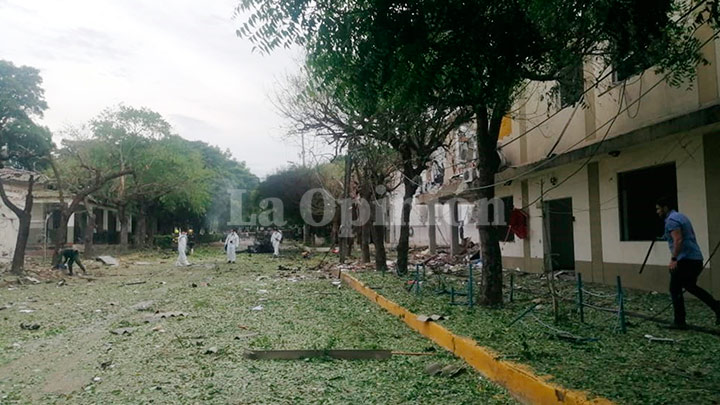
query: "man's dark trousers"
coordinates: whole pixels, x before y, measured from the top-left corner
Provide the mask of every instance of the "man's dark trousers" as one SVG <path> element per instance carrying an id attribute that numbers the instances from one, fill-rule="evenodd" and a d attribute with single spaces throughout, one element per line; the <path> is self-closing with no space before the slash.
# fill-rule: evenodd
<path id="1" fill-rule="evenodd" d="M 697 285 L 697 280 L 703 269 L 703 262 L 700 260 L 682 260 L 678 261 L 676 270 L 671 273 L 670 284 L 670 292 L 673 304 L 674 312 L 674 323 L 678 325 L 686 325 L 686 314 L 683 293 L 683 289 L 694 295 L 717 313 L 720 311 L 720 303 L 713 298 L 711 294 Z"/>

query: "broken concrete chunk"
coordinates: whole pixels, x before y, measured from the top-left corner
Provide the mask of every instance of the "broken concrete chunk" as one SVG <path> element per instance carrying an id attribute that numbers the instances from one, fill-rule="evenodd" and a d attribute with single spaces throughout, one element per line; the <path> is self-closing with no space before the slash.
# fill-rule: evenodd
<path id="1" fill-rule="evenodd" d="M 423 322 L 427 322 L 431 318 L 425 315 L 418 315 L 417 318 L 418 321 Z"/>
<path id="2" fill-rule="evenodd" d="M 117 266 L 119 265 L 119 261 L 115 258 L 111 256 L 99 256 L 95 259 L 106 265 L 113 266 Z"/>
<path id="3" fill-rule="evenodd" d="M 205 351 L 205 354 L 216 354 L 218 352 L 218 348 L 214 346 L 209 348 Z"/>
<path id="4" fill-rule="evenodd" d="M 444 366 L 440 363 L 431 363 L 425 367 L 425 373 L 431 376 L 435 376 L 441 373 L 442 370 Z"/>
<path id="5" fill-rule="evenodd" d="M 452 364 L 446 366 L 442 368 L 441 373 L 443 376 L 450 377 L 454 377 L 463 373 L 466 369 L 464 366 L 460 365 L 452 365 Z"/>

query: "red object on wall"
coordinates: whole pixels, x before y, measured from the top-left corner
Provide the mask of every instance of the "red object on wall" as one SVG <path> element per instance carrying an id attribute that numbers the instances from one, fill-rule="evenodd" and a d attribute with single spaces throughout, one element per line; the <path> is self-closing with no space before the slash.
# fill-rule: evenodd
<path id="1" fill-rule="evenodd" d="M 514 233 L 518 237 L 522 239 L 527 238 L 528 234 L 528 215 L 524 211 L 520 209 L 514 208 L 511 213 L 509 221 L 509 225 L 510 231 Z"/>

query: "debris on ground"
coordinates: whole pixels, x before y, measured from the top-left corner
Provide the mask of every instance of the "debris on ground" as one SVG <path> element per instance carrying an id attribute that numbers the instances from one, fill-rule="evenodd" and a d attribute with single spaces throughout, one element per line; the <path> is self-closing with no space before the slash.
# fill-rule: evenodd
<path id="1" fill-rule="evenodd" d="M 447 319 L 445 317 L 441 315 L 434 314 L 429 316 L 425 315 L 419 315 L 417 316 L 417 320 L 421 322 L 436 321 Z"/>
<path id="2" fill-rule="evenodd" d="M 121 328 L 115 329 L 110 331 L 110 333 L 117 335 L 132 335 L 132 333 L 138 328 L 136 327 L 129 327 L 125 328 Z"/>
<path id="3" fill-rule="evenodd" d="M 268 360 L 296 360 L 309 358 L 328 357 L 345 360 L 361 360 L 365 359 L 382 360 L 389 359 L 393 353 L 388 350 L 263 350 L 259 351 L 253 351 L 245 352 L 244 357 L 250 359 L 259 360 L 263 359 Z"/>
<path id="4" fill-rule="evenodd" d="M 251 310 L 256 311 L 260 311 L 264 309 L 265 308 L 261 305 L 257 305 L 259 306 L 256 306 L 252 308 L 251 309 Z"/>
<path id="5" fill-rule="evenodd" d="M 141 311 L 146 311 L 150 309 L 154 304 L 155 302 L 151 300 L 147 301 L 142 301 L 130 307 L 132 310 Z"/>
<path id="6" fill-rule="evenodd" d="M 159 311 L 145 317 L 145 322 L 147 323 L 152 322 L 156 322 L 163 319 L 170 318 L 181 317 L 185 317 L 189 314 L 177 311 L 173 312 L 160 312 Z"/>
<path id="7" fill-rule="evenodd" d="M 40 329 L 40 325 L 38 324 L 29 324 L 21 323 L 20 325 L 21 329 L 26 330 L 36 330 Z"/>
<path id="8" fill-rule="evenodd" d="M 256 333 L 251 333 L 243 335 L 239 335 L 234 337 L 234 340 L 239 340 L 246 339 L 252 337 L 258 336 L 260 334 L 255 332 Z"/>
<path id="9" fill-rule="evenodd" d="M 28 281 L 34 284 L 38 284 L 42 283 L 37 279 L 29 276 L 25 276 L 27 277 L 24 277 L 24 280 Z"/>
<path id="10" fill-rule="evenodd" d="M 123 286 L 127 286 L 138 285 L 145 284 L 148 282 L 144 281 L 131 281 L 133 282 L 127 282 L 122 284 Z"/>
<path id="11" fill-rule="evenodd" d="M 466 367 L 463 365 L 455 364 L 451 364 L 445 365 L 441 363 L 431 363 L 425 367 L 425 373 L 431 376 L 437 376 L 441 375 L 447 377 L 454 377 L 459 375 L 466 371 Z"/>
<path id="12" fill-rule="evenodd" d="M 95 260 L 99 261 L 108 266 L 117 266 L 119 265 L 119 261 L 115 258 L 111 256 L 98 256 Z"/>
<path id="13" fill-rule="evenodd" d="M 140 266 L 146 266 L 151 265 L 154 263 L 146 262 L 139 261 L 132 264 Z"/>
<path id="14" fill-rule="evenodd" d="M 214 346 L 209 348 L 205 351 L 206 356 L 208 354 L 217 354 L 218 350 L 218 348 Z"/>
<path id="15" fill-rule="evenodd" d="M 653 342 L 672 343 L 676 343 L 678 340 L 670 338 L 656 337 L 654 336 L 649 334 L 645 334 L 644 337 L 648 339 L 649 342 Z"/>
<path id="16" fill-rule="evenodd" d="M 466 371 L 466 367 L 462 365 L 452 365 L 452 364 L 446 366 L 442 368 L 441 373 L 443 376 L 450 377 L 455 377 L 461 374 L 465 371 Z"/>

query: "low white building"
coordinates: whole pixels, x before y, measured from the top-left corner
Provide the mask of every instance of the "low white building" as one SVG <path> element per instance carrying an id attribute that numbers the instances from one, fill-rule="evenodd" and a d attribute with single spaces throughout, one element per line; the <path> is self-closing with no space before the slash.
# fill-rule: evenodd
<path id="1" fill-rule="evenodd" d="M 59 216 L 57 212 L 59 201 L 58 191 L 52 189 L 48 179 L 41 174 L 28 171 L 8 168 L 4 168 L 0 170 L 0 175 L 8 198 L 20 207 L 24 207 L 29 177 L 33 174 L 37 180 L 33 192 L 34 196 L 30 234 L 28 244 L 28 254 L 41 254 L 46 249 L 52 249 L 55 230 L 59 224 Z M 94 242 L 98 244 L 110 244 L 117 243 L 120 226 L 116 209 L 110 207 L 93 204 L 90 208 L 94 210 L 96 218 L 96 224 L 94 236 Z M 0 201 L 0 263 L 11 262 L 14 251 L 19 228 L 19 220 L 13 212 Z M 73 243 L 80 248 L 82 248 L 87 217 L 86 207 L 82 206 L 79 212 L 72 215 L 68 222 L 67 239 L 68 243 Z M 128 223 L 132 226 L 132 220 Z"/>

